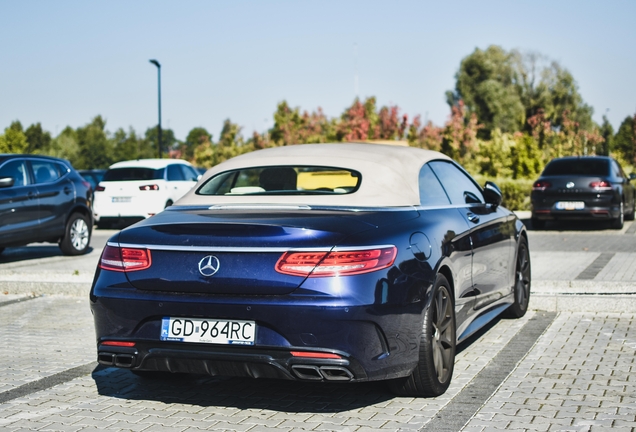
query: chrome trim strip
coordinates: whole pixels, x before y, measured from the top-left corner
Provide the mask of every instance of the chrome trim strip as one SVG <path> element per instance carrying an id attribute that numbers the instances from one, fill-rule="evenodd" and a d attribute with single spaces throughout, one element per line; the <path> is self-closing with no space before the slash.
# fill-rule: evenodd
<path id="1" fill-rule="evenodd" d="M 219 205 L 214 205 L 207 208 L 210 210 L 311 210 L 312 208 L 307 205 L 275 205 L 243 204 L 221 204 Z"/>
<path id="2" fill-rule="evenodd" d="M 118 243 L 108 242 L 107 245 L 113 247 L 142 248 L 153 250 L 191 252 L 217 252 L 240 253 L 282 253 L 290 251 L 295 252 L 330 252 L 328 251 L 340 252 L 387 248 L 394 247 L 394 245 L 380 245 L 358 246 L 334 247 L 308 248 L 260 247 L 240 247 L 210 246 L 185 246 L 163 245 Z"/>

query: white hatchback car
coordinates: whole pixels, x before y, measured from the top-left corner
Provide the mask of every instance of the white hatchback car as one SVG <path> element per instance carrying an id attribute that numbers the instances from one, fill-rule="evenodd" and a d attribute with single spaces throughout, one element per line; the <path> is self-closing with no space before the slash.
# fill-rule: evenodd
<path id="1" fill-rule="evenodd" d="M 187 161 L 176 159 L 142 159 L 137 160 L 118 162 L 110 166 L 95 191 L 93 208 L 95 222 L 99 228 L 114 225 L 135 222 L 150 217 L 171 205 L 191 189 L 196 183 L 200 175 Z"/>

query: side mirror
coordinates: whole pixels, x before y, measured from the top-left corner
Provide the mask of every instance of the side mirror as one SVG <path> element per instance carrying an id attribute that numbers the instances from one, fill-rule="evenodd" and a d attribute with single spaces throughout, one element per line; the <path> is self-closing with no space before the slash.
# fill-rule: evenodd
<path id="1" fill-rule="evenodd" d="M 5 178 L 0 178 L 0 188 L 5 188 L 12 187 L 14 184 L 14 179 L 11 177 L 3 177 Z"/>
<path id="2" fill-rule="evenodd" d="M 633 173 L 629 174 L 629 180 L 632 181 L 630 180 L 635 180 L 636 178 L 636 173 Z"/>
<path id="3" fill-rule="evenodd" d="M 483 192 L 486 203 L 490 204 L 495 207 L 499 206 L 502 203 L 503 197 L 502 193 L 498 186 L 494 182 L 486 181 Z"/>

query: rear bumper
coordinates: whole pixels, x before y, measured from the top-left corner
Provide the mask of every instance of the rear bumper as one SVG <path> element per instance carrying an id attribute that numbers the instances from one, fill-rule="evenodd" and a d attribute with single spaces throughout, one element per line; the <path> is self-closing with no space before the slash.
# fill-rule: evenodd
<path id="1" fill-rule="evenodd" d="M 603 219 L 608 220 L 618 218 L 620 214 L 620 208 L 617 206 L 610 206 L 608 207 L 598 207 L 586 208 L 582 210 L 557 210 L 553 208 L 533 208 L 532 213 L 532 218 L 540 220 L 580 220 Z"/>
<path id="2" fill-rule="evenodd" d="M 423 301 L 403 304 L 361 304 L 331 298 L 319 299 L 293 295 L 277 296 L 212 297 L 203 295 L 141 292 L 132 288 L 112 289 L 92 291 L 91 304 L 96 330 L 99 362 L 105 365 L 144 371 L 184 372 L 226 376 L 239 376 L 321 381 L 359 381 L 382 380 L 407 376 L 417 364 L 421 329 Z M 257 326 L 255 345 L 251 346 L 164 341 L 160 339 L 162 317 L 170 317 L 253 320 Z M 339 355 L 339 359 L 294 356 L 291 352 L 329 353 Z M 104 346 L 103 341 L 117 341 L 134 342 L 134 347 Z"/>
<path id="3" fill-rule="evenodd" d="M 290 355 L 290 350 L 306 350 L 306 347 L 286 349 L 285 350 L 265 347 L 254 348 L 217 346 L 194 346 L 190 344 L 165 343 L 160 345 L 150 342 L 138 342 L 135 347 L 115 347 L 98 344 L 98 360 L 100 364 L 142 371 L 155 371 L 175 373 L 191 373 L 215 376 L 232 376 L 292 380 L 317 381 L 367 381 L 366 373 L 359 363 L 348 357 L 346 353 L 339 353 L 343 358 L 337 359 L 300 358 Z"/>

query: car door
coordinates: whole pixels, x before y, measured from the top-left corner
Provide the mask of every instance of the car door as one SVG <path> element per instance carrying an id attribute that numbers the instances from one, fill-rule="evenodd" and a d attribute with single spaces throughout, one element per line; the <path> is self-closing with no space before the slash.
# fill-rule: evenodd
<path id="1" fill-rule="evenodd" d="M 450 161 L 435 161 L 430 163 L 431 167 L 444 187 L 452 203 L 466 220 L 470 226 L 470 237 L 473 251 L 472 264 L 472 281 L 476 296 L 475 309 L 480 309 L 501 298 L 506 295 L 511 293 L 512 282 L 510 272 L 515 253 L 514 224 L 514 217 L 511 213 L 499 206 L 495 207 L 486 203 L 481 189 L 466 172 Z"/>
<path id="2" fill-rule="evenodd" d="M 464 217 L 459 214 L 451 204 L 447 194 L 429 165 L 425 164 L 420 171 L 419 178 L 420 202 L 421 206 L 418 210 L 425 225 L 423 232 L 413 233 L 411 237 L 411 247 L 417 259 L 423 261 L 417 256 L 422 253 L 424 259 L 426 246 L 430 244 L 442 246 L 443 255 L 452 262 L 454 281 L 456 318 L 458 323 L 467 322 L 467 317 L 473 313 L 475 298 L 475 292 L 472 281 L 472 249 L 470 237 L 470 226 Z M 458 335 L 462 332 L 464 328 L 458 328 Z M 420 243 L 424 244 L 423 248 Z"/>
<path id="3" fill-rule="evenodd" d="M 187 166 L 183 164 L 172 164 L 167 167 L 167 175 L 168 187 L 170 191 L 170 199 L 174 202 L 187 193 L 196 183 L 197 176 L 194 172 L 190 173 L 186 170 Z"/>
<path id="4" fill-rule="evenodd" d="M 0 246 L 19 243 L 26 244 L 37 238 L 38 232 L 39 206 L 36 187 L 32 183 L 25 160 L 19 159 L 12 159 L 0 166 L 0 179 L 12 178 L 13 180 L 8 186 L 0 188 Z"/>
<path id="5" fill-rule="evenodd" d="M 75 199 L 75 189 L 68 175 L 68 168 L 56 162 L 47 160 L 31 159 L 30 161 L 34 176 L 39 199 L 39 213 L 40 229 L 42 232 L 52 236 L 62 235 L 64 231 L 67 215 L 73 206 Z"/>

